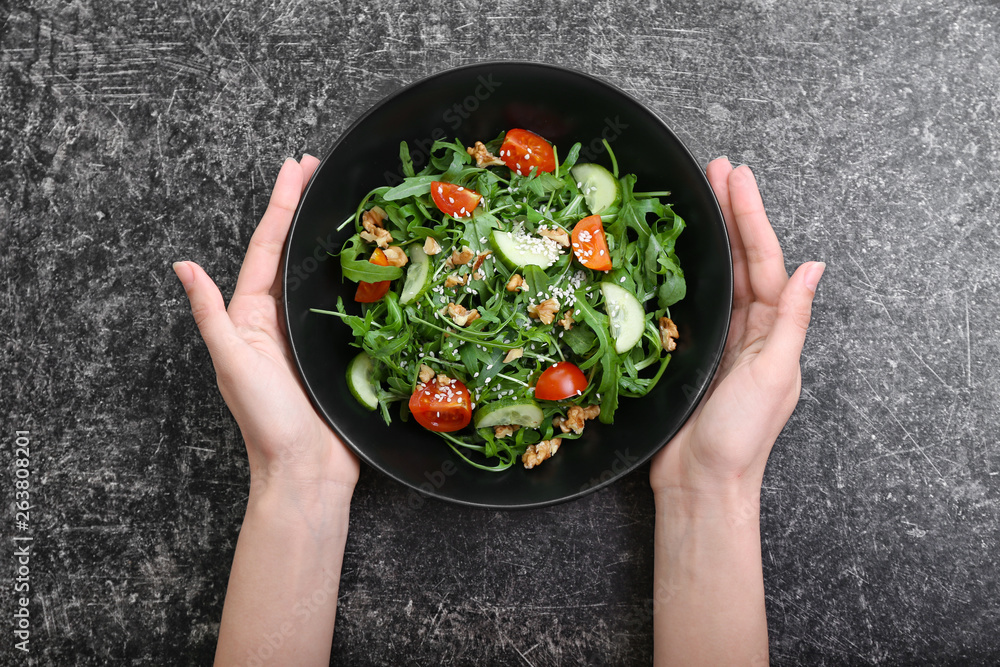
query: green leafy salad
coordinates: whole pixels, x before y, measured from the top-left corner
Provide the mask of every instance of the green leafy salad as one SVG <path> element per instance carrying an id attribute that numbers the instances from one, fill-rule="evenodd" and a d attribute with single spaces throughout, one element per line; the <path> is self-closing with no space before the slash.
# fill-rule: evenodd
<path id="1" fill-rule="evenodd" d="M 344 225 L 353 224 L 356 231 L 338 252 L 343 277 L 358 284 L 353 307 L 338 298 L 335 311 L 312 309 L 339 318 L 351 329 L 360 352 L 349 365 L 347 379 L 355 399 L 390 423 L 395 412 L 438 434 L 466 463 L 485 470 L 502 471 L 521 461 L 529 469 L 552 457 L 565 441 L 579 438 L 590 418 L 611 425 L 621 399 L 646 396 L 663 376 L 679 334 L 668 309 L 686 294 L 684 275 L 673 247 L 685 224 L 663 200 L 670 192 L 637 192 L 635 175 L 619 176 L 615 155 L 605 141 L 610 170 L 598 164 L 578 162 L 582 145 L 574 144 L 560 163 L 556 147 L 528 130 L 512 129 L 493 140 L 466 148 L 459 140 L 434 142 L 426 167 L 416 171 L 405 142 L 400 145 L 403 183 L 372 189 Z"/>

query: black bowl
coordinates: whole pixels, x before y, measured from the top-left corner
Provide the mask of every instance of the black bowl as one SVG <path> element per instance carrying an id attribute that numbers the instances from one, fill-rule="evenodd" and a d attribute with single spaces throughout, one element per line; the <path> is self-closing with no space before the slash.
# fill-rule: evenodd
<path id="1" fill-rule="evenodd" d="M 378 103 L 344 133 L 321 162 L 299 205 L 286 247 L 284 285 L 286 320 L 292 351 L 308 393 L 324 418 L 363 460 L 398 481 L 433 497 L 473 506 L 495 508 L 538 507 L 575 498 L 606 485 L 643 464 L 677 432 L 702 397 L 719 362 L 728 330 L 732 297 L 732 263 L 722 214 L 702 169 L 672 131 L 659 118 L 618 88 L 579 72 L 543 64 L 500 62 L 472 65 L 442 72 L 410 85 Z M 349 328 L 337 318 L 309 313 L 310 308 L 332 309 L 339 295 L 352 304 L 355 284 L 341 279 L 338 261 L 329 258 L 325 251 L 339 246 L 354 229 L 335 230 L 372 188 L 401 181 L 398 151 L 400 141 L 407 140 L 419 169 L 434 138 L 459 138 L 466 144 L 492 138 L 512 127 L 528 128 L 553 142 L 564 156 L 574 142 L 583 142 L 583 159 L 607 162 L 601 138 L 612 144 L 621 172 L 637 174 L 639 190 L 672 190 L 671 203 L 688 224 L 676 247 L 689 285 L 686 298 L 670 309 L 680 331 L 679 347 L 658 386 L 643 399 L 623 399 L 612 426 L 590 422 L 581 440 L 568 443 L 555 457 L 529 472 L 519 465 L 499 474 L 478 470 L 459 460 L 444 442 L 412 421 L 385 426 L 378 414 L 364 410 L 351 395 L 345 380 L 346 365 L 356 353 Z"/>

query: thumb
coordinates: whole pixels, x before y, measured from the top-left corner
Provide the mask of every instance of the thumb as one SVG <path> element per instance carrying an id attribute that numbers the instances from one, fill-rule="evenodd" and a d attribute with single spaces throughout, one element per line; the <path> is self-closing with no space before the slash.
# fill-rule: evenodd
<path id="1" fill-rule="evenodd" d="M 233 326 L 229 318 L 222 295 L 215 283 L 199 265 L 193 262 L 174 262 L 173 267 L 174 271 L 184 287 L 190 303 L 192 314 L 209 351 L 213 356 L 225 344 L 233 330 Z"/>
<path id="2" fill-rule="evenodd" d="M 779 371 L 793 364 L 797 367 L 811 317 L 811 309 L 815 292 L 826 265 L 822 262 L 809 262 L 799 267 L 788 281 L 782 291 L 779 300 L 777 316 L 760 354 L 761 361 L 765 368 L 771 368 Z"/>

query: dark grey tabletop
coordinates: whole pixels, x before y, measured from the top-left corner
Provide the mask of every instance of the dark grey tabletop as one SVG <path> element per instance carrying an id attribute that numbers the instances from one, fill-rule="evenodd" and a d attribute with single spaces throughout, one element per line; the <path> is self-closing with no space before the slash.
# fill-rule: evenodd
<path id="1" fill-rule="evenodd" d="M 15 1 L 0 20 L 0 285 L 3 307 L 2 417 L 2 655 L 26 661 L 13 644 L 17 536 L 30 536 L 30 664 L 194 664 L 212 657 L 230 561 L 244 508 L 248 475 L 240 434 L 215 388 L 213 369 L 169 264 L 181 258 L 199 261 L 228 293 L 282 157 L 323 151 L 364 110 L 397 87 L 444 68 L 484 59 L 529 59 L 578 67 L 620 86 L 663 116 L 702 163 L 721 153 L 755 168 L 790 268 L 812 258 L 828 262 L 803 358 L 803 399 L 771 456 L 763 493 L 763 547 L 772 658 L 776 664 L 984 664 L 1000 662 L 997 516 L 1000 505 L 999 339 L 1000 11 L 996 3 L 970 0 L 776 3 L 771 0 L 567 3 L 465 2 L 325 2 Z M 572 504 L 519 513 L 477 511 L 432 501 L 412 504 L 409 490 L 365 469 L 355 496 L 334 645 L 336 664 L 535 665 L 650 663 L 653 501 L 643 472 Z M 32 510 L 26 531 L 15 524 L 16 432 L 29 431 Z"/>

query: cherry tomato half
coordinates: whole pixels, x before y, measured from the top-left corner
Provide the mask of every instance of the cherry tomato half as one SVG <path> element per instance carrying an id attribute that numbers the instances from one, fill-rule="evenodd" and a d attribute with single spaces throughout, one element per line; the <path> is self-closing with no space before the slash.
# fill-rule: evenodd
<path id="1" fill-rule="evenodd" d="M 574 254 L 579 262 L 592 270 L 607 271 L 613 268 L 600 215 L 593 215 L 582 219 L 573 227 L 571 242 Z"/>
<path id="2" fill-rule="evenodd" d="M 471 398 L 467 388 L 459 379 L 451 379 L 450 384 L 441 386 L 435 379 L 427 383 L 421 383 L 409 399 L 409 408 L 416 421 L 426 429 L 436 432 L 452 432 L 462 429 L 470 423 L 472 415 Z"/>
<path id="3" fill-rule="evenodd" d="M 568 362 L 557 362 L 545 370 L 540 376 L 535 389 L 535 398 L 542 400 L 561 400 L 575 396 L 583 392 L 589 385 L 584 374 L 575 364 Z"/>
<path id="4" fill-rule="evenodd" d="M 470 216 L 482 198 L 476 191 L 447 182 L 433 181 L 431 185 L 431 193 L 433 201 L 439 210 L 448 215 L 458 218 Z"/>
<path id="5" fill-rule="evenodd" d="M 553 172 L 556 168 L 554 152 L 551 145 L 542 137 L 530 131 L 521 129 L 512 129 L 507 132 L 499 153 L 499 156 L 510 169 L 520 175 L 527 175 L 533 167 L 537 167 L 537 172 Z"/>
<path id="6" fill-rule="evenodd" d="M 391 285 L 391 281 L 367 282 L 359 282 L 355 296 L 355 301 L 361 303 L 369 303 L 376 302 L 383 298 L 389 290 Z M 389 266 L 388 260 L 384 253 L 380 248 L 376 248 L 369 260 L 372 263 L 381 266 Z"/>

